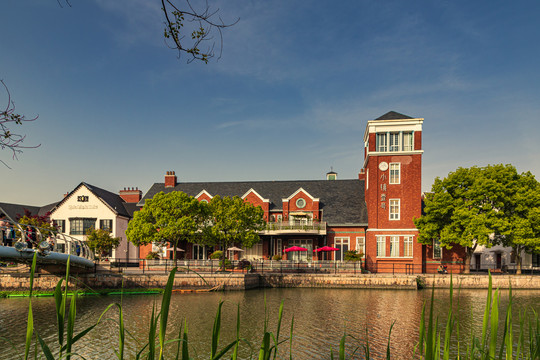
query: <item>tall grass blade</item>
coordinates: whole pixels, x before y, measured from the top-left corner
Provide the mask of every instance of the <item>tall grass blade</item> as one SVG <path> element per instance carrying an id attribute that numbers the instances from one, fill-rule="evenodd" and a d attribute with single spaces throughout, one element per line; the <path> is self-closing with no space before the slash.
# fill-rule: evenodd
<path id="1" fill-rule="evenodd" d="M 502 342 L 499 354 L 499 359 L 503 360 L 503 355 L 506 347 L 506 360 L 513 360 L 513 343 L 512 320 L 512 291 L 510 285 L 509 292 L 509 304 L 508 302 L 506 317 L 503 334 L 503 342 Z"/>
<path id="2" fill-rule="evenodd" d="M 25 360 L 27 360 L 29 355 L 30 347 L 33 335 L 34 329 L 33 319 L 32 300 L 33 287 L 35 268 L 36 270 L 37 252 L 34 252 L 31 269 L 30 276 L 30 286 L 29 303 L 29 307 L 27 323 L 27 328 L 25 346 Z"/>
<path id="3" fill-rule="evenodd" d="M 184 329 L 184 331 L 182 343 L 182 360 L 187 360 L 191 359 L 189 358 L 188 339 L 188 327 L 187 320 L 185 320 Z"/>
<path id="4" fill-rule="evenodd" d="M 488 291 L 485 308 L 484 311 L 483 322 L 482 324 L 481 351 L 484 352 L 486 348 L 486 343 L 488 334 L 487 332 L 489 323 L 489 319 L 492 302 L 492 278 L 491 273 L 489 270 Z"/>
<path id="5" fill-rule="evenodd" d="M 345 360 L 345 344 L 347 335 L 345 333 L 340 340 L 339 351 L 339 359 L 341 360 Z"/>
<path id="6" fill-rule="evenodd" d="M 221 325 L 221 313 L 223 302 L 224 301 L 220 301 L 218 305 L 218 307 L 214 322 L 212 334 L 211 345 L 211 358 L 213 359 L 216 355 L 219 342 Z"/>
<path id="7" fill-rule="evenodd" d="M 236 328 L 236 342 L 232 357 L 231 359 L 233 360 L 237 360 L 238 355 L 238 351 L 240 339 L 240 306 L 238 303 L 237 307 L 237 311 Z"/>
<path id="8" fill-rule="evenodd" d="M 386 359 L 389 360 L 391 359 L 391 348 L 390 350 L 391 337 L 392 329 L 395 323 L 395 320 L 390 327 L 388 338 L 387 348 L 386 353 Z"/>
<path id="9" fill-rule="evenodd" d="M 36 331 L 36 335 L 40 344 L 42 350 L 47 360 L 55 360 L 53 355 L 50 349 L 38 333 Z"/>
<path id="10" fill-rule="evenodd" d="M 66 338 L 66 360 L 70 360 L 71 356 L 73 341 L 73 337 L 76 315 L 76 303 L 78 292 L 79 291 L 75 291 L 72 296 L 70 304 L 68 317 L 67 321 Z"/>
<path id="11" fill-rule="evenodd" d="M 370 360 L 370 352 L 369 337 L 368 330 L 366 327 L 366 342 L 365 340 L 364 350 L 365 360 Z"/>
<path id="12" fill-rule="evenodd" d="M 165 343 L 165 338 L 171 298 L 173 283 L 174 285 L 174 278 L 177 270 L 176 266 L 170 273 L 162 298 L 160 323 L 159 336 L 160 350 L 159 359 L 162 360 L 164 359 L 163 355 Z"/>
<path id="13" fill-rule="evenodd" d="M 270 355 L 270 333 L 266 332 L 265 332 L 263 336 L 263 340 L 261 346 L 258 359 L 261 360 L 265 360 L 269 359 Z"/>
<path id="14" fill-rule="evenodd" d="M 154 300 L 150 321 L 150 325 L 148 335 L 148 355 L 147 359 L 150 360 L 154 360 L 155 358 L 156 343 L 157 323 L 159 316 L 160 315 L 156 316 L 155 311 L 155 302 Z"/>
<path id="15" fill-rule="evenodd" d="M 292 360 L 292 351 L 293 337 L 294 319 L 294 314 L 291 320 L 290 336 L 289 339 L 289 359 Z"/>
<path id="16" fill-rule="evenodd" d="M 500 294 L 498 288 L 494 294 L 492 302 L 491 317 L 491 328 L 490 335 L 489 350 L 488 354 L 490 359 L 494 359 L 496 351 L 497 343 L 498 323 L 499 311 L 498 306 L 499 308 Z"/>
<path id="17" fill-rule="evenodd" d="M 427 331 L 425 335 L 426 342 L 425 359 L 434 359 L 433 349 L 435 345 L 434 343 L 435 337 L 435 333 L 433 327 L 433 320 L 434 298 L 434 284 L 432 287 L 432 291 L 430 303 L 430 310 L 428 322 L 428 327 Z"/>

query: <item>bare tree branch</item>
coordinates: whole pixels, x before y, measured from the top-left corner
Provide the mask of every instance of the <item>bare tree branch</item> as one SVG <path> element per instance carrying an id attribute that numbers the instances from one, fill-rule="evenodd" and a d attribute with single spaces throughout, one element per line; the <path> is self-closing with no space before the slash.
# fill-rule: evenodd
<path id="1" fill-rule="evenodd" d="M 219 8 L 212 12 L 206 0 L 203 10 L 199 10 L 195 9 L 189 0 L 161 0 L 165 21 L 164 37 L 169 48 L 178 50 L 178 58 L 183 53 L 189 54 L 188 64 L 194 60 L 200 60 L 208 63 L 209 59 L 215 56 L 214 49 L 216 41 L 211 31 L 217 32 L 219 39 L 219 54 L 218 59 L 221 58 L 223 46 L 223 39 L 222 30 L 236 24 L 239 19 L 231 23 L 226 23 L 218 16 Z M 209 42 L 205 49 L 200 49 L 205 42 Z M 179 6 L 177 2 L 184 2 L 183 6 Z"/>
<path id="2" fill-rule="evenodd" d="M 38 116 L 28 119 L 23 115 L 15 113 L 15 107 L 14 103 L 11 99 L 11 95 L 3 80 L 0 81 L 6 92 L 8 97 L 6 106 L 4 110 L 0 111 L 0 150 L 7 150 L 12 152 L 12 159 L 17 160 L 17 155 L 23 152 L 23 149 L 36 148 L 41 145 L 29 146 L 22 145 L 26 138 L 26 135 L 22 135 L 12 132 L 12 126 L 22 125 L 25 122 L 35 121 L 38 117 Z M 4 164 L 6 167 L 10 168 L 4 160 L 0 159 L 0 163 Z"/>

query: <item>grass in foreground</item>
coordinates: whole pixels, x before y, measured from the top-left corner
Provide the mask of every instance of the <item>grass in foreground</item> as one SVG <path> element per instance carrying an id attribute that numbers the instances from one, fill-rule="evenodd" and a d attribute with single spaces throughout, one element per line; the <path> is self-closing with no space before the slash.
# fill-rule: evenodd
<path id="1" fill-rule="evenodd" d="M 414 358 L 429 360 L 441 359 L 488 360 L 496 359 L 513 360 L 525 360 L 540 359 L 540 321 L 536 312 L 526 320 L 526 313 L 520 313 L 518 322 L 519 330 L 516 337 L 512 329 L 512 294 L 510 289 L 509 301 L 503 326 L 499 326 L 499 312 L 500 294 L 498 289 L 493 291 L 490 275 L 488 292 L 483 316 L 482 331 L 479 337 L 472 332 L 463 343 L 458 320 L 453 311 L 453 288 L 451 283 L 450 292 L 450 306 L 444 327 L 433 314 L 434 297 L 432 292 L 428 316 L 424 304 L 419 329 L 419 340 L 414 350 Z M 112 309 L 116 309 L 118 313 L 117 327 L 118 335 L 118 344 L 115 350 L 116 357 L 121 360 L 125 358 L 126 337 L 132 337 L 124 326 L 122 302 L 110 304 L 103 312 L 96 322 L 79 333 L 74 333 L 77 311 L 77 299 L 80 291 L 69 292 L 68 286 L 69 272 L 69 259 L 66 268 L 66 276 L 59 281 L 54 292 L 57 322 L 57 344 L 47 344 L 33 325 L 32 301 L 34 272 L 36 264 L 36 257 L 34 257 L 30 278 L 28 321 L 24 354 L 18 358 L 29 359 L 33 347 L 33 357 L 47 360 L 64 359 L 84 359 L 76 350 L 76 344 L 105 320 L 104 316 Z M 266 313 L 264 322 L 262 338 L 259 345 L 254 345 L 241 337 L 239 307 L 237 312 L 235 341 L 219 346 L 221 330 L 222 302 L 218 306 L 210 339 L 209 359 L 239 359 L 239 345 L 244 342 L 251 351 L 247 358 L 265 360 L 284 358 L 278 351 L 288 343 L 289 359 L 293 359 L 293 337 L 294 317 L 292 321 L 288 337 L 280 338 L 283 309 L 283 301 L 280 305 L 276 333 L 268 329 L 269 319 Z M 151 315 L 146 343 L 137 343 L 135 359 L 166 359 L 165 350 L 174 356 L 166 358 L 190 360 L 190 342 L 187 321 L 181 326 L 177 338 L 166 339 L 166 334 L 172 290 L 176 268 L 170 272 L 167 284 L 164 290 L 159 312 L 154 305 Z M 369 340 L 369 330 L 366 329 L 366 339 L 362 345 L 346 352 L 346 340 L 358 341 L 347 334 L 343 335 L 335 352 L 332 348 L 328 350 L 330 359 L 346 359 L 355 358 L 372 359 Z M 389 330 L 388 343 L 383 358 L 391 359 L 391 337 L 392 325 Z M 502 341 L 498 341 L 498 334 L 502 330 Z M 72 298 L 67 309 L 68 297 Z"/>

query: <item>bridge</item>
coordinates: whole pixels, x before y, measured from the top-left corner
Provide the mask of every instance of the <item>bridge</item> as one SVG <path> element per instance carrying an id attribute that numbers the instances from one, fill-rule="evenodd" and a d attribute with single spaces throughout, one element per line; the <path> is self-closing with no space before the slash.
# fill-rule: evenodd
<path id="1" fill-rule="evenodd" d="M 0 261 L 6 262 L 27 263 L 31 263 L 35 253 L 38 253 L 37 262 L 41 264 L 66 265 L 69 257 L 71 266 L 88 269 L 94 267 L 94 252 L 89 248 L 85 242 L 65 234 L 31 225 L 19 223 L 15 221 L 0 207 L 0 214 L 4 214 L 6 218 L 0 220 L 0 229 L 3 232 L 5 240 L 0 237 Z M 35 234 L 35 236 L 29 236 L 30 233 Z"/>

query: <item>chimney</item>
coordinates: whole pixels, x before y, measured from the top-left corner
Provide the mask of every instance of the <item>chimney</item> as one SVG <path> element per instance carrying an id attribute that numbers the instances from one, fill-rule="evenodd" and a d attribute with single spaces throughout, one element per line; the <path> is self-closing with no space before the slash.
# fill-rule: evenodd
<path id="1" fill-rule="evenodd" d="M 63 195 L 64 198 L 68 196 L 70 193 L 69 191 L 67 192 Z"/>
<path id="2" fill-rule="evenodd" d="M 127 203 L 137 203 L 141 200 L 142 196 L 142 191 L 141 191 L 137 188 L 123 188 L 125 189 L 119 191 L 119 196 Z"/>
<path id="3" fill-rule="evenodd" d="M 177 185 L 177 178 L 174 171 L 167 171 L 165 177 L 165 188 L 174 187 Z"/>

